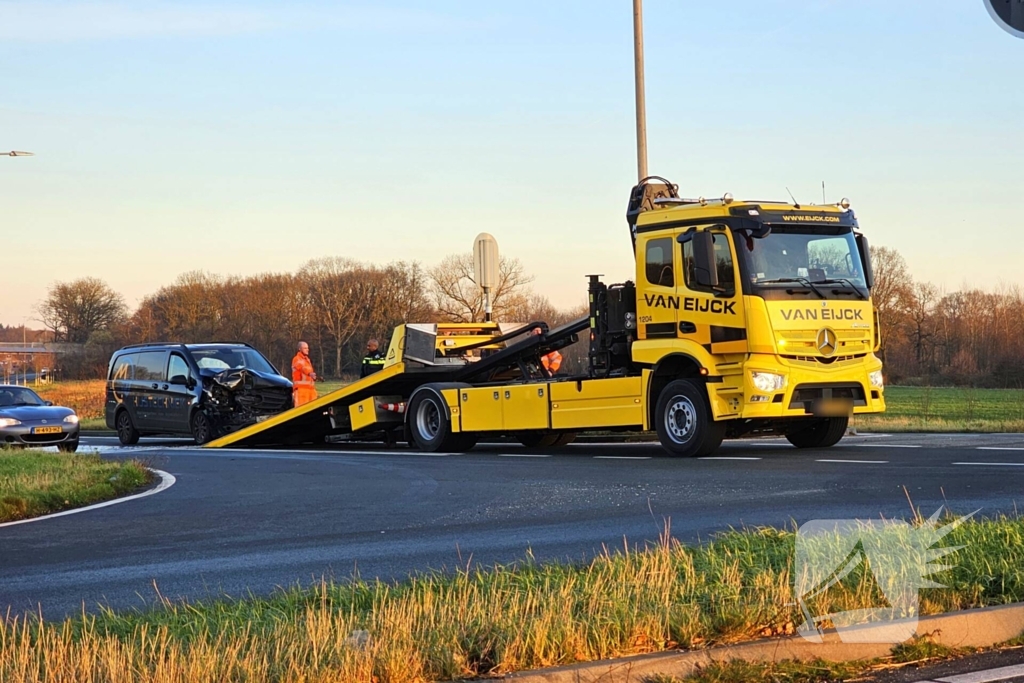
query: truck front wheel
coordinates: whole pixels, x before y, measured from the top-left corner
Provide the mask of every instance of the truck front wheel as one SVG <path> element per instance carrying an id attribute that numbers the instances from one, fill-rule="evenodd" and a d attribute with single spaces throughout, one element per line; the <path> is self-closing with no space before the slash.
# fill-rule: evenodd
<path id="1" fill-rule="evenodd" d="M 817 420 L 806 426 L 787 433 L 786 438 L 793 445 L 798 448 L 820 448 L 831 447 L 840 441 L 845 434 L 848 426 L 849 417 L 839 417 L 837 418 L 825 418 Z"/>
<path id="2" fill-rule="evenodd" d="M 701 389 L 694 383 L 688 380 L 677 380 L 668 384 L 659 395 L 655 412 L 656 429 L 662 446 L 672 455 L 683 457 L 695 457 L 708 455 L 716 450 L 720 446 L 725 434 L 725 424 L 713 420 L 706 400 Z"/>

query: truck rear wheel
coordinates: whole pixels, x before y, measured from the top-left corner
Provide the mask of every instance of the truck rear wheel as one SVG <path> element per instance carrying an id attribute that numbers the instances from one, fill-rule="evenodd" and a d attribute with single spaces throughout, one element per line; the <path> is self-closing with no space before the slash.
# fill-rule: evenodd
<path id="1" fill-rule="evenodd" d="M 659 395 L 655 412 L 656 429 L 662 446 L 672 455 L 683 457 L 695 457 L 707 455 L 718 449 L 724 437 L 725 423 L 712 420 L 709 407 L 701 389 L 693 382 L 686 380 L 675 380 L 667 385 Z"/>
<path id="2" fill-rule="evenodd" d="M 431 389 L 417 393 L 412 399 L 408 409 L 408 425 L 413 444 L 421 451 L 432 452 L 468 450 L 475 445 L 475 435 L 467 434 L 456 434 L 451 431 L 451 424 L 446 405 L 442 397 Z"/>
<path id="3" fill-rule="evenodd" d="M 840 441 L 845 434 L 848 426 L 849 417 L 839 417 L 837 418 L 824 418 L 816 421 L 806 426 L 786 434 L 787 440 L 797 448 L 820 448 L 831 447 Z"/>

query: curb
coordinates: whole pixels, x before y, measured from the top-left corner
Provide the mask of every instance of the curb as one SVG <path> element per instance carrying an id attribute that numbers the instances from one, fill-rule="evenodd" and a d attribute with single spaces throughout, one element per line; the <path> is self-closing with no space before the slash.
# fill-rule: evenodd
<path id="1" fill-rule="evenodd" d="M 826 631 L 824 643 L 813 643 L 798 637 L 759 640 L 736 645 L 682 652 L 666 652 L 599 661 L 567 666 L 514 673 L 495 679 L 523 683 L 634 683 L 655 676 L 671 676 L 682 678 L 692 675 L 698 667 L 737 660 L 766 663 L 788 660 L 805 661 L 817 659 L 836 662 L 876 659 L 891 654 L 893 643 L 871 643 L 872 639 L 884 639 L 888 624 L 869 625 L 848 629 L 843 634 L 849 642 L 842 642 L 835 631 Z M 919 619 L 916 632 L 935 643 L 951 647 L 989 647 L 1024 634 L 1024 603 L 1005 605 L 929 616 Z"/>
<path id="2" fill-rule="evenodd" d="M 127 496 L 116 498 L 86 506 L 80 507 L 40 516 L 0 523 L 0 528 L 8 527 L 47 520 L 94 510 L 143 498 L 159 493 L 173 486 L 176 482 L 176 478 L 168 472 L 151 468 L 147 468 L 156 475 L 160 480 L 156 486 L 139 493 Z"/>

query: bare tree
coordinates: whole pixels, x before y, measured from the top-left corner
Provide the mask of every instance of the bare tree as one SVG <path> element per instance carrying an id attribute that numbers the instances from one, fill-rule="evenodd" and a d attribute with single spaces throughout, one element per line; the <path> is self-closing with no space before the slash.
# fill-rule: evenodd
<path id="1" fill-rule="evenodd" d="M 880 324 L 879 334 L 884 362 L 886 348 L 894 331 L 898 329 L 911 305 L 914 294 L 914 283 L 904 258 L 897 250 L 887 247 L 872 247 L 871 254 L 874 276 L 874 285 L 871 292 L 873 303 L 878 313 Z"/>
<path id="2" fill-rule="evenodd" d="M 475 281 L 473 257 L 471 253 L 448 255 L 429 272 L 433 301 L 439 317 L 448 322 L 478 322 L 484 320 L 484 303 L 482 290 Z M 498 284 L 491 293 L 493 315 L 496 320 L 511 320 L 510 312 L 529 308 L 529 293 L 528 286 L 534 278 L 526 274 L 523 264 L 516 258 L 501 257 L 499 264 Z"/>
<path id="3" fill-rule="evenodd" d="M 37 307 L 42 323 L 53 332 L 55 341 L 65 341 L 73 343 L 85 343 L 94 332 L 111 328 L 125 318 L 127 310 L 123 297 L 113 290 L 101 279 L 88 277 L 68 282 L 59 282 L 50 287 L 47 298 Z"/>
<path id="4" fill-rule="evenodd" d="M 299 277 L 305 286 L 320 323 L 327 331 L 335 343 L 335 355 L 334 370 L 336 375 L 341 375 L 343 348 L 368 321 L 369 308 L 366 304 L 366 293 L 370 286 L 367 280 L 367 269 L 357 262 L 339 257 L 326 257 L 309 261 L 300 271 Z"/>

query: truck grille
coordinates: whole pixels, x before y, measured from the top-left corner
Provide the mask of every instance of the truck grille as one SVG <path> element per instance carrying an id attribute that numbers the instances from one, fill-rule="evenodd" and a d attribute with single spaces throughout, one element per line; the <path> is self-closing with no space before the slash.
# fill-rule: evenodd
<path id="1" fill-rule="evenodd" d="M 840 363 L 855 360 L 865 357 L 867 354 L 855 354 L 851 355 L 826 357 L 822 356 L 810 356 L 782 355 L 783 358 L 793 361 L 815 364 L 827 364 Z"/>

